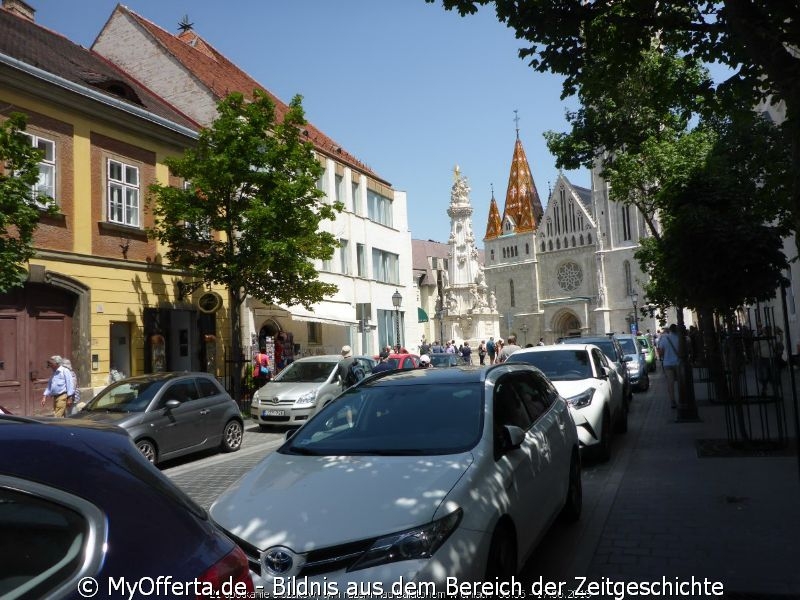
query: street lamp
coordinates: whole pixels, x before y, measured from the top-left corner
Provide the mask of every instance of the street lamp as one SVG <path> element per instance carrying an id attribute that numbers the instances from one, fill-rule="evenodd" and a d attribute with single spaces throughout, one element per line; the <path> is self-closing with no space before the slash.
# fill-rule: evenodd
<path id="1" fill-rule="evenodd" d="M 634 329 L 633 334 L 638 335 L 639 334 L 638 325 L 638 293 L 632 292 L 630 296 L 633 305 L 634 313 Z"/>
<path id="2" fill-rule="evenodd" d="M 392 303 L 395 308 L 396 328 L 396 344 L 399 345 L 400 343 L 400 324 L 399 309 L 401 305 L 402 301 L 402 296 L 396 288 L 395 292 L 392 296 Z"/>

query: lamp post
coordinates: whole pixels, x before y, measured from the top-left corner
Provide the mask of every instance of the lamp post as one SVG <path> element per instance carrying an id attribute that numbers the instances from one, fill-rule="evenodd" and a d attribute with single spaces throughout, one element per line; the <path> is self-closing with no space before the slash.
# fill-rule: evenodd
<path id="1" fill-rule="evenodd" d="M 630 296 L 633 305 L 634 313 L 634 329 L 633 334 L 638 335 L 639 334 L 638 325 L 638 293 L 632 292 Z"/>
<path id="2" fill-rule="evenodd" d="M 392 302 L 395 309 L 396 331 L 396 345 L 400 345 L 400 330 L 399 311 L 402 301 L 402 296 L 396 288 L 395 292 L 392 296 Z"/>

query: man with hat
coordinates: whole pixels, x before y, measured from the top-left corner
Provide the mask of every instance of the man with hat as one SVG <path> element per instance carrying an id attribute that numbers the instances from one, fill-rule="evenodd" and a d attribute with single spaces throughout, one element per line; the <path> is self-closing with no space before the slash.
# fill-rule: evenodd
<path id="1" fill-rule="evenodd" d="M 54 417 L 65 417 L 68 408 L 72 403 L 75 392 L 75 388 L 74 381 L 71 374 L 63 365 L 63 358 L 57 354 L 49 358 L 46 365 L 52 370 L 52 374 L 44 391 L 41 403 L 44 407 L 48 396 L 52 397 L 54 405 Z"/>
<path id="2" fill-rule="evenodd" d="M 388 361 L 389 356 L 390 352 L 383 350 L 379 356 L 379 360 L 378 364 L 373 367 L 372 372 L 373 374 L 379 372 L 385 371 L 389 371 L 393 370 L 392 365 Z"/>
<path id="3" fill-rule="evenodd" d="M 425 354 L 424 354 L 420 356 L 418 368 L 421 369 L 426 369 L 431 367 L 431 360 L 429 355 Z"/>
<path id="4" fill-rule="evenodd" d="M 353 361 L 352 348 L 348 345 L 344 345 L 341 349 L 341 354 L 343 358 L 338 362 L 337 372 L 342 389 L 343 390 L 348 388 L 346 381 L 349 368 Z"/>

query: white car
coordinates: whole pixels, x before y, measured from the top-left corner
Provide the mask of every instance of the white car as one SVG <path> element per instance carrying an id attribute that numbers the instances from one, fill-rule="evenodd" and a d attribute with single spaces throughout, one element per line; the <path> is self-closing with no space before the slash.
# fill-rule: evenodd
<path id="1" fill-rule="evenodd" d="M 457 583 L 509 581 L 559 514 L 569 519 L 578 519 L 582 502 L 580 455 L 576 429 L 564 399 L 538 370 L 522 364 L 502 364 L 487 368 L 401 370 L 366 380 L 325 407 L 211 505 L 212 518 L 238 542 L 249 558 L 256 588 L 268 594 L 335 595 L 353 591 L 354 585 L 362 597 L 392 593 L 392 586 L 400 582 L 435 587 L 436 594 Z M 430 587 L 421 588 L 427 598 L 434 590 Z M 301 581 L 303 590 L 287 588 Z"/>
<path id="2" fill-rule="evenodd" d="M 623 397 L 624 382 L 617 371 L 600 348 L 590 344 L 558 344 L 550 346 L 540 346 L 519 350 L 509 357 L 508 362 L 531 364 L 540 369 L 567 401 L 575 423 L 582 448 L 596 450 L 599 460 L 609 460 L 613 428 L 622 433 L 627 431 L 628 406 Z"/>

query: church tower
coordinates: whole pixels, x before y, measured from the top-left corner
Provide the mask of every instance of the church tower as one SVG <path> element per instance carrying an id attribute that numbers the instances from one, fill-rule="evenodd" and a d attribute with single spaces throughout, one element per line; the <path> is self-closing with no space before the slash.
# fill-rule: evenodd
<path id="1" fill-rule="evenodd" d="M 472 209 L 466 178 L 462 176 L 457 165 L 454 170 L 454 181 L 451 191 L 451 198 L 447 213 L 451 220 L 451 230 L 449 240 L 449 264 L 443 282 L 446 333 L 447 339 L 454 339 L 459 343 L 466 340 L 474 350 L 481 341 L 499 335 L 499 317 L 496 310 L 496 300 L 487 285 L 483 268 L 480 263 L 472 226 Z"/>
<path id="2" fill-rule="evenodd" d="M 493 194 L 484 242 L 486 254 L 485 261 L 486 280 L 490 290 L 495 293 L 500 313 L 500 330 L 503 337 L 513 334 L 517 336 L 518 344 L 537 343 L 543 329 L 539 287 L 539 270 L 535 240 L 536 233 L 540 226 L 544 211 L 519 134 L 518 118 L 514 117 L 517 124 L 515 141 L 502 219 L 499 218 L 499 211 Z"/>

